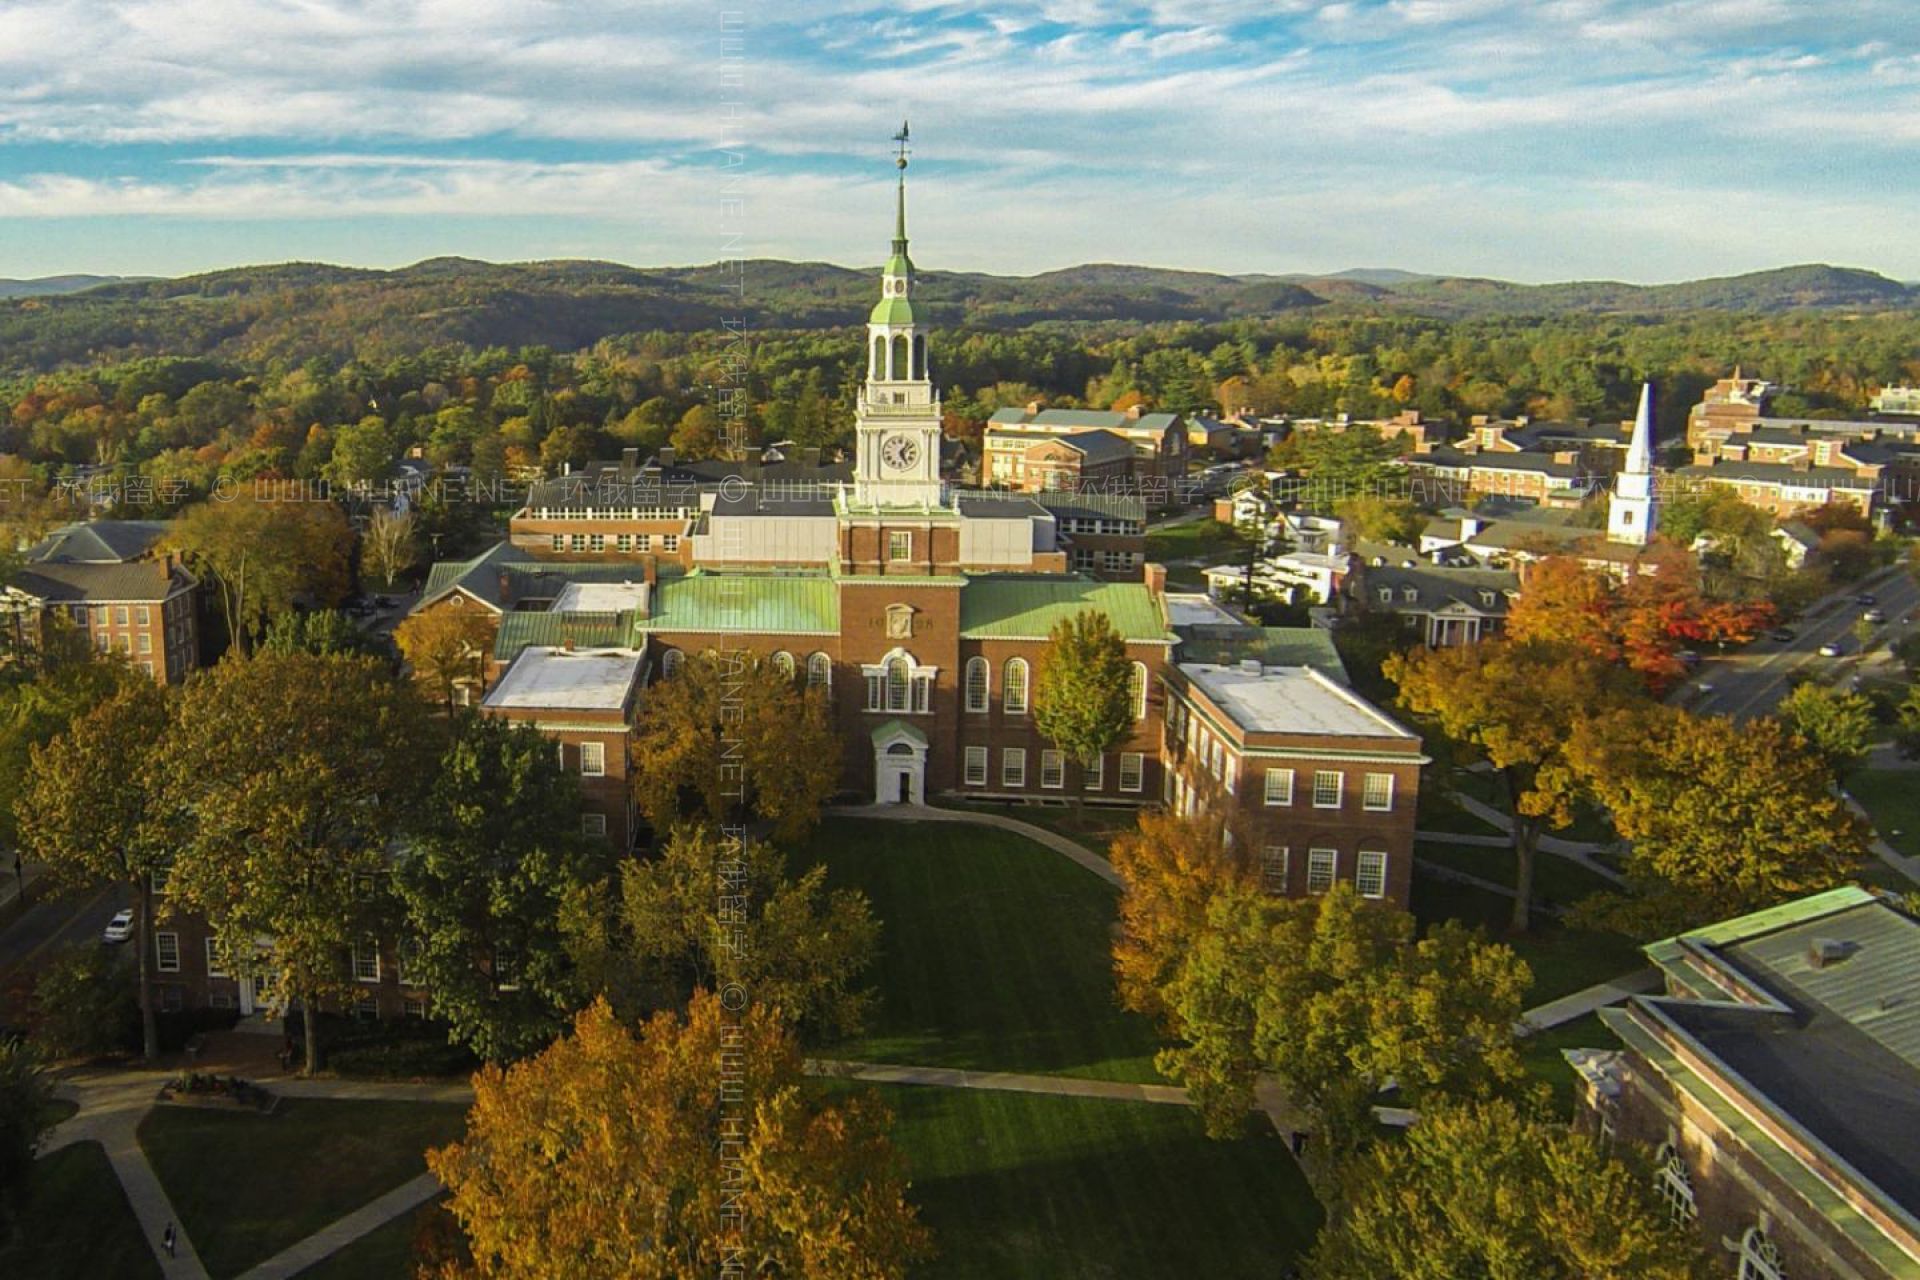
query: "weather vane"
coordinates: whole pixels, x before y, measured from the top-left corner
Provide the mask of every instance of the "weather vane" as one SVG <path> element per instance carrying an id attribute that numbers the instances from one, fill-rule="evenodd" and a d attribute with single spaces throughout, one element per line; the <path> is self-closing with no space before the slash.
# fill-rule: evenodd
<path id="1" fill-rule="evenodd" d="M 907 121 L 903 120 L 901 129 L 892 139 L 898 146 L 896 162 L 898 168 L 903 170 L 908 166 L 909 144 L 909 130 Z"/>

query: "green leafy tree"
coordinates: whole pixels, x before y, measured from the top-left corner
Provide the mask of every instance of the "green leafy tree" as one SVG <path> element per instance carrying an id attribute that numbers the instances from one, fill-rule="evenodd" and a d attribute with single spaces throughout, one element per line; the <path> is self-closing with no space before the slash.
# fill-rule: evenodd
<path id="1" fill-rule="evenodd" d="M 1402 451 L 1399 438 L 1386 439 L 1376 427 L 1356 425 L 1341 429 L 1296 430 L 1274 449 L 1269 460 L 1273 468 L 1292 471 L 1304 484 L 1303 499 L 1308 506 L 1324 509 L 1338 503 L 1381 494 L 1400 471 L 1395 461 Z"/>
<path id="2" fill-rule="evenodd" d="M 355 423 L 342 426 L 335 431 L 332 453 L 324 468 L 325 478 L 334 485 L 348 488 L 375 485 L 387 479 L 399 455 L 399 445 L 392 428 L 379 416 L 367 416 Z"/>
<path id="3" fill-rule="evenodd" d="M 409 948 L 408 969 L 429 990 L 434 1012 L 450 1024 L 450 1036 L 490 1062 L 513 1058 L 554 1038 L 586 995 L 568 955 L 561 921 L 564 903 L 606 875 L 606 852 L 580 835 L 578 781 L 559 767 L 550 740 L 533 728 L 490 717 L 463 716 L 411 820 L 406 851 L 394 867 L 394 888 L 404 910 L 403 945 Z"/>
<path id="4" fill-rule="evenodd" d="M 166 540 L 192 567 L 211 579 L 221 603 L 229 635 L 244 654 L 270 617 L 291 609 L 296 596 L 305 595 L 323 605 L 335 604 L 346 592 L 352 533 L 343 513 L 331 503 L 277 503 L 246 496 L 195 504 L 174 520 Z"/>
<path id="5" fill-rule="evenodd" d="M 1061 619 L 1051 628 L 1047 651 L 1040 663 L 1033 696 L 1033 716 L 1040 733 L 1085 769 L 1127 737 L 1134 723 L 1133 664 L 1127 657 L 1125 644 L 1104 612 L 1084 609 L 1071 619 Z"/>
<path id="6" fill-rule="evenodd" d="M 98 945 L 89 944 L 65 949 L 40 970 L 33 987 L 35 1009 L 34 1042 L 53 1054 L 64 1056 L 92 1056 L 123 1050 L 134 1027 L 145 1022 L 148 1036 L 152 1036 L 152 1015 L 147 1000 L 136 1000 L 135 985 L 114 953 Z M 150 1049 L 146 1057 L 150 1062 L 155 1055 Z"/>
<path id="7" fill-rule="evenodd" d="M 261 654 L 305 653 L 322 656 L 335 655 L 371 655 L 376 651 L 373 642 L 345 613 L 337 610 L 295 611 L 275 615 L 259 644 Z"/>
<path id="8" fill-rule="evenodd" d="M 1522 1280 L 1704 1280 L 1712 1274 L 1695 1231 L 1674 1222 L 1640 1159 L 1623 1157 L 1594 1137 L 1532 1117 L 1507 1099 L 1470 1104 L 1445 1103 L 1426 1109 L 1400 1142 L 1378 1144 L 1346 1169 L 1342 1209 L 1320 1233 L 1305 1269 L 1312 1280 L 1457 1280 L 1466 1276 Z"/>
<path id="9" fill-rule="evenodd" d="M 729 835 L 698 823 L 677 826 L 656 858 L 625 863 L 622 878 L 622 916 L 637 989 L 651 991 L 655 1004 L 684 1002 L 695 988 L 743 990 L 760 1004 L 778 1009 L 809 1038 L 832 1039 L 857 1032 L 872 1001 L 871 993 L 854 985 L 876 954 L 880 928 L 863 893 L 850 889 L 828 890 L 824 863 L 815 865 L 793 880 L 786 875 L 784 855 L 770 845 Z"/>
<path id="10" fill-rule="evenodd" d="M 146 679 L 130 679 L 96 707 L 74 719 L 64 734 L 32 750 L 26 785 L 14 804 L 25 853 L 46 864 L 58 884 L 87 888 L 115 885 L 129 889 L 134 900 L 137 988 L 144 1055 L 150 1062 L 159 1054 L 149 983 L 150 940 L 155 910 L 153 875 L 168 866 L 172 844 L 158 795 L 161 742 L 170 726 L 171 699 L 166 689 Z"/>
<path id="11" fill-rule="evenodd" d="M 1776 714 L 1789 729 L 1807 740 L 1819 753 L 1836 777 L 1843 779 L 1863 762 L 1878 733 L 1872 700 L 1862 694 L 1842 691 L 1812 681 L 1799 685 L 1777 704 Z"/>
<path id="12" fill-rule="evenodd" d="M 1371 1106 L 1376 1095 L 1393 1080 L 1414 1106 L 1449 1097 L 1482 1097 L 1516 1087 L 1526 1074 L 1512 1036 L 1532 975 L 1505 945 L 1487 943 L 1455 922 L 1445 922 L 1418 941 L 1412 915 L 1389 906 L 1366 903 L 1348 883 L 1312 900 L 1277 897 L 1245 883 L 1226 882 L 1212 896 L 1201 928 L 1166 985 L 1164 998 L 1181 1042 L 1158 1055 L 1159 1069 L 1186 1087 L 1213 1135 L 1237 1134 L 1252 1102 L 1256 1077 L 1272 1073 L 1320 1127 L 1324 1157 L 1333 1160 L 1362 1146 L 1372 1131 Z"/>
<path id="13" fill-rule="evenodd" d="M 308 1072 L 319 1065 L 317 1009 L 323 1000 L 351 995 L 346 963 L 352 948 L 372 945 L 391 925 L 379 886 L 389 870 L 391 841 L 414 809 L 416 789 L 431 767 L 433 728 L 408 687 L 393 680 L 373 660 L 292 654 L 228 660 L 184 688 L 178 713 L 159 751 L 163 808 L 179 842 L 168 890 L 180 906 L 205 914 L 233 964 L 248 967 L 258 938 L 269 937 L 282 992 L 303 1007 Z"/>
<path id="14" fill-rule="evenodd" d="M 8 679 L 0 668 L 0 852 L 16 848 L 20 837 L 16 806 L 30 779 L 32 750 L 62 734 L 74 720 L 110 697 L 120 686 L 138 678 L 124 663 L 114 658 L 93 659 L 83 654 L 75 661 L 63 663 L 30 679 Z"/>
<path id="15" fill-rule="evenodd" d="M 810 831 L 839 784 L 841 752 L 824 689 L 804 689 L 769 663 L 755 663 L 743 654 L 729 652 L 686 660 L 677 674 L 650 686 L 638 716 L 631 751 L 633 793 L 638 806 L 656 829 L 667 830 L 684 816 L 700 812 L 716 825 L 750 814 L 773 823 L 777 840 L 794 841 Z"/>

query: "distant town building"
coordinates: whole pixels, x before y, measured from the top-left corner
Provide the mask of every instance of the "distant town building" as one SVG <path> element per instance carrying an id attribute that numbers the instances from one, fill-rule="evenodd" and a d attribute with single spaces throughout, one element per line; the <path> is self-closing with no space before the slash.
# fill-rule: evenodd
<path id="1" fill-rule="evenodd" d="M 1696 1225 L 1706 1246 L 1741 1280 L 1907 1280 L 1920 1275 L 1920 1000 L 1914 996 L 1914 975 L 1920 971 L 1920 924 L 1890 899 L 1860 888 L 1843 888 L 1679 935 L 1644 949 L 1664 977 L 1666 990 L 1599 1013 L 1623 1049 L 1566 1051 L 1579 1076 L 1585 1123 L 1611 1140 L 1636 1144 L 1653 1153 L 1655 1187 L 1677 1220 Z"/>
<path id="2" fill-rule="evenodd" d="M 1063 477 L 1087 472 L 1087 486 L 1141 494 L 1154 506 L 1171 505 L 1185 481 L 1189 451 L 1186 427 L 1176 413 L 1144 412 L 1137 406 L 1125 411 L 1051 409 L 1034 402 L 1022 409 L 1005 408 L 991 415 L 984 434 L 983 478 L 987 484 L 1029 492 L 1074 487 Z M 1082 443 L 1077 455 L 1046 449 L 1039 437 Z M 1130 452 L 1122 456 L 1103 436 L 1118 437 Z"/>
<path id="3" fill-rule="evenodd" d="M 1920 416 L 1920 386 L 1887 386 L 1874 395 L 1870 402 L 1871 411 L 1879 415 Z"/>
<path id="4" fill-rule="evenodd" d="M 197 580 L 174 555 L 157 549 L 168 528 L 165 522 L 98 520 L 62 526 L 26 551 L 25 566 L 0 588 L 0 611 L 33 643 L 49 625 L 71 624 L 96 652 L 115 654 L 160 683 L 179 683 L 200 665 Z"/>

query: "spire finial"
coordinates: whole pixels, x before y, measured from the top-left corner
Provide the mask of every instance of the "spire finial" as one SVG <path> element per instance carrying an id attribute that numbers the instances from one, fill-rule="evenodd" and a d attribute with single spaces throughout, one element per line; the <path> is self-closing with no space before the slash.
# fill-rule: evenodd
<path id="1" fill-rule="evenodd" d="M 899 169 L 905 170 L 908 164 L 908 157 L 910 153 L 909 142 L 909 129 L 908 122 L 903 119 L 902 127 L 898 133 L 894 135 L 892 140 L 897 144 L 896 164 Z"/>
<path id="2" fill-rule="evenodd" d="M 896 207 L 896 225 L 893 242 L 894 255 L 905 256 L 907 249 L 904 191 L 904 177 L 910 151 L 908 122 L 903 119 L 902 128 L 892 137 L 897 146 L 896 163 L 899 172 Z"/>

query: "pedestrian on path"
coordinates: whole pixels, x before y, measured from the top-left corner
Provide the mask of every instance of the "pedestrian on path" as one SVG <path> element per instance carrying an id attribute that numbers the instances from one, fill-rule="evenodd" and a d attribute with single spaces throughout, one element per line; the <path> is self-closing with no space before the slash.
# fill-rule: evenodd
<path id="1" fill-rule="evenodd" d="M 170 1259 L 176 1258 L 176 1234 L 174 1225 L 170 1220 L 163 1231 L 162 1246 Z"/>

